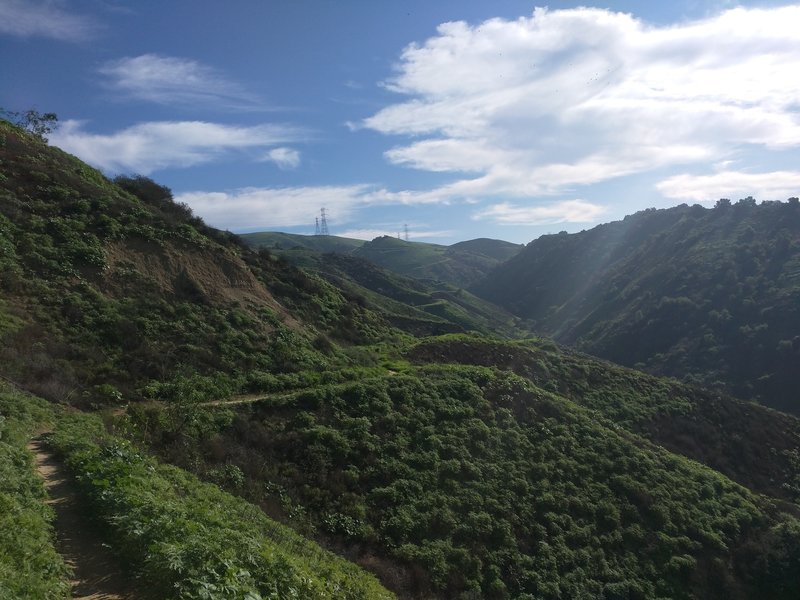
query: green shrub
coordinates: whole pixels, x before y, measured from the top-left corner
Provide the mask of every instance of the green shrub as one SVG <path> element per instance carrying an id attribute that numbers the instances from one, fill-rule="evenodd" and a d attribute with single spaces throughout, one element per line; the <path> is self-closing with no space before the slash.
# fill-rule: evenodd
<path id="1" fill-rule="evenodd" d="M 35 472 L 32 457 L 25 447 L 36 426 L 42 422 L 52 420 L 52 414 L 46 403 L 13 390 L 5 384 L 0 383 L 0 598 L 25 600 L 30 599 L 56 600 L 69 598 L 68 570 L 53 544 L 53 511 L 45 503 L 45 492 L 41 480 Z"/>
<path id="2" fill-rule="evenodd" d="M 74 474 L 114 547 L 139 574 L 158 597 L 187 599 L 236 598 L 251 600 L 259 598 L 350 599 L 393 598 L 374 579 L 355 566 L 329 553 L 268 518 L 257 508 L 191 476 L 178 468 L 161 465 L 141 454 L 128 442 L 105 434 L 98 418 L 82 415 L 68 415 L 61 420 L 50 441 Z M 240 480 L 232 468 L 221 474 Z"/>

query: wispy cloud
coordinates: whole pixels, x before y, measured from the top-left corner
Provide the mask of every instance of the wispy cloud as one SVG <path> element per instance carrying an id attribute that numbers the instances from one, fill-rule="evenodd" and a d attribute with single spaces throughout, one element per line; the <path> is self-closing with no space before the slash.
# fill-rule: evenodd
<path id="1" fill-rule="evenodd" d="M 85 41 L 95 36 L 99 29 L 98 23 L 90 17 L 73 13 L 65 8 L 63 2 L 52 0 L 37 1 L 25 0 L 0 0 L 0 33 L 21 37 L 42 37 L 71 42 Z"/>
<path id="2" fill-rule="evenodd" d="M 248 153 L 249 158 L 256 160 L 271 146 L 303 139 L 306 133 L 290 126 L 267 124 L 252 126 L 239 126 L 197 121 L 183 121 L 147 122 L 138 124 L 111 134 L 97 134 L 86 131 L 84 122 L 69 120 L 64 122 L 59 130 L 50 136 L 50 142 L 96 166 L 112 172 L 135 172 L 145 174 L 161 169 L 173 167 L 188 167 L 226 158 L 232 153 Z"/>
<path id="3" fill-rule="evenodd" d="M 370 204 L 373 191 L 371 187 L 366 185 L 347 186 L 322 186 L 271 188 L 257 188 L 253 187 L 223 192 L 192 191 L 177 195 L 176 200 L 188 204 L 199 215 L 214 226 L 235 230 L 269 229 L 307 225 L 313 229 L 314 220 L 322 206 L 326 207 L 331 216 L 329 225 L 333 231 L 340 224 L 350 221 L 358 207 Z"/>
<path id="4" fill-rule="evenodd" d="M 423 204 L 441 202 L 440 198 L 431 192 L 391 191 L 383 187 L 370 184 L 356 184 L 347 186 L 314 186 L 271 188 L 250 187 L 227 191 L 191 191 L 177 195 L 176 200 L 187 203 L 199 215 L 215 226 L 235 230 L 252 230 L 309 225 L 313 228 L 314 220 L 322 206 L 328 208 L 330 232 L 340 235 L 341 228 L 354 220 L 361 209 L 378 206 Z M 376 235 L 397 235 L 390 228 L 381 226 L 362 231 L 362 237 L 379 231 Z M 445 232 L 414 230 L 409 234 L 420 237 L 445 237 Z"/>
<path id="5" fill-rule="evenodd" d="M 385 134 L 413 136 L 413 141 L 385 153 L 391 163 L 428 171 L 454 173 L 455 180 L 438 190 L 446 198 L 527 198 L 568 193 L 576 187 L 667 167 L 714 163 L 730 157 L 737 148 L 787 149 L 800 146 L 800 38 L 795 30 L 800 18 L 800 5 L 760 9 L 735 8 L 702 20 L 664 27 L 651 26 L 629 15 L 600 9 L 535 10 L 532 16 L 515 20 L 493 19 L 473 25 L 457 21 L 440 25 L 436 35 L 422 44 L 412 44 L 402 52 L 395 76 L 384 85 L 407 99 L 386 107 L 359 124 Z M 507 221 L 514 210 L 520 219 L 539 223 L 548 207 L 527 208 L 506 202 L 483 212 L 484 217 Z"/>
<path id="6" fill-rule="evenodd" d="M 684 174 L 673 176 L 658 183 L 656 187 L 665 197 L 700 202 L 715 201 L 720 198 L 738 199 L 749 196 L 762 200 L 784 200 L 789 197 L 800 197 L 800 171 L 781 171 L 758 173 L 751 173 L 732 171 L 722 171 L 709 175 L 692 175 Z"/>
<path id="7" fill-rule="evenodd" d="M 569 200 L 538 206 L 520 206 L 505 202 L 492 205 L 483 210 L 475 212 L 472 216 L 472 220 L 489 220 L 502 225 L 532 226 L 562 223 L 587 223 L 597 221 L 606 211 L 605 207 L 581 200 Z"/>
<path id="8" fill-rule="evenodd" d="M 162 104 L 172 104 L 212 106 L 223 109 L 254 110 L 267 108 L 256 95 L 249 92 L 240 84 L 230 80 L 216 70 L 193 60 L 152 54 L 145 54 L 134 57 L 128 57 L 105 63 L 98 71 L 106 77 L 106 84 L 125 98 L 132 98 Z"/>
<path id="9" fill-rule="evenodd" d="M 296 169 L 301 163 L 300 152 L 294 149 L 286 147 L 278 147 L 271 150 L 261 159 L 266 162 L 272 162 L 278 166 L 281 170 L 287 170 Z"/>

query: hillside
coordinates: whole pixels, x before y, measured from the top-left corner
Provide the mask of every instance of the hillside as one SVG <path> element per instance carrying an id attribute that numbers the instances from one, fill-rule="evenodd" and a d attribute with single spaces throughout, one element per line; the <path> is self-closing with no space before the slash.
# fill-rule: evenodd
<path id="1" fill-rule="evenodd" d="M 235 418 L 192 446 L 158 427 L 158 411 L 141 411 L 130 418 L 155 449 L 180 464 L 194 464 L 214 479 L 233 464 L 243 480 L 227 480 L 254 501 L 312 531 L 317 531 L 376 572 L 390 588 L 409 598 L 561 598 L 565 597 L 712 598 L 790 598 L 799 591 L 800 525 L 795 519 L 800 467 L 796 454 L 800 424 L 791 417 L 754 407 L 756 425 L 749 431 L 746 419 L 718 440 L 720 462 L 733 475 L 763 492 L 779 489 L 782 502 L 766 499 L 686 456 L 702 460 L 704 451 L 685 446 L 674 453 L 659 445 L 688 421 L 703 419 L 696 433 L 715 432 L 719 406 L 729 404 L 674 384 L 575 355 L 564 355 L 550 342 L 515 344 L 449 336 L 430 339 L 404 349 L 412 364 L 396 361 L 390 373 L 374 371 L 351 381 L 324 377 L 312 386 L 273 389 L 263 400 L 234 406 Z M 764 425 L 780 425 L 780 437 L 765 431 L 751 441 L 741 438 Z M 742 465 L 735 459 L 764 444 L 772 446 Z M 781 456 L 758 481 L 755 475 L 774 454 Z M 512 366 L 527 376 L 494 367 L 473 366 L 477 362 Z"/>
<path id="2" fill-rule="evenodd" d="M 251 247 L 268 249 L 279 252 L 296 248 L 302 248 L 324 253 L 333 252 L 348 254 L 365 243 L 361 240 L 328 235 L 329 236 L 315 235 L 316 236 L 292 234 L 280 232 L 257 232 L 253 233 L 240 234 L 241 239 Z"/>
<path id="3" fill-rule="evenodd" d="M 479 279 L 492 268 L 520 250 L 521 246 L 497 240 L 479 239 L 447 246 L 414 242 L 409 242 L 384 235 L 355 249 L 353 254 L 399 274 L 419 279 L 431 279 L 451 284 L 460 287 L 466 287 Z"/>
<path id="4" fill-rule="evenodd" d="M 144 178 L 118 178 L 115 184 L 73 157 L 2 124 L 0 200 L 0 373 L 49 399 L 87 405 L 119 402 L 119 397 L 140 398 L 147 393 L 149 382 L 184 381 L 203 376 L 215 390 L 235 390 L 246 373 L 256 370 L 283 372 L 348 361 L 326 340 L 375 341 L 390 325 L 345 297 L 331 285 L 265 253 L 252 252 L 236 236 L 209 228 L 186 207 L 173 203 L 169 190 Z"/>
<path id="5" fill-rule="evenodd" d="M 475 296 L 461 288 L 434 280 L 421 280 L 403 276 L 352 255 L 333 253 L 322 254 L 308 248 L 296 247 L 288 250 L 276 251 L 280 258 L 317 275 L 333 284 L 349 298 L 368 309 L 396 328 L 412 335 L 421 336 L 472 331 L 512 338 L 520 337 L 528 333 L 520 320 L 501 308 Z"/>
<path id="6" fill-rule="evenodd" d="M 350 256 L 324 255 L 301 248 L 309 267 L 300 269 L 267 250 L 254 251 L 232 234 L 210 228 L 171 198 L 169 190 L 144 177 L 121 177 L 111 181 L 76 159 L 8 125 L 0 124 L 0 299 L 1 374 L 52 402 L 4 386 L 0 391 L 0 502 L 22 516 L 19 529 L 0 528 L 0 590 L 25 599 L 18 582 L 64 597 L 66 570 L 53 544 L 52 519 L 26 443 L 38 432 L 53 431 L 40 440 L 65 468 L 108 544 L 160 598 L 382 598 L 427 599 L 686 598 L 796 598 L 800 593 L 799 422 L 787 415 L 590 358 L 545 340 L 506 341 L 519 323 L 460 289 L 410 280 Z M 35 546 L 43 549 L 35 562 L 25 558 Z M 474 335 L 437 335 L 471 329 Z"/>
<path id="7" fill-rule="evenodd" d="M 800 243 L 800 205 L 796 200 L 757 204 L 750 198 L 733 204 L 721 202 L 713 209 L 685 205 L 667 210 L 649 210 L 581 233 L 544 236 L 528 244 L 524 251 L 500 266 L 472 288 L 475 293 L 532 322 L 536 332 L 612 361 L 727 391 L 741 398 L 753 399 L 776 408 L 800 414 L 796 391 L 800 385 Z"/>
<path id="8" fill-rule="evenodd" d="M 307 236 L 282 233 L 262 232 L 241 235 L 247 244 L 257 248 L 265 248 L 278 255 L 291 254 L 293 263 L 303 264 L 302 250 L 317 252 L 350 255 L 369 261 L 385 269 L 410 278 L 435 281 L 463 288 L 476 281 L 491 269 L 519 252 L 523 246 L 503 241 L 483 238 L 461 242 L 448 246 L 419 242 L 410 242 L 387 236 L 378 237 L 369 242 L 333 236 Z"/>

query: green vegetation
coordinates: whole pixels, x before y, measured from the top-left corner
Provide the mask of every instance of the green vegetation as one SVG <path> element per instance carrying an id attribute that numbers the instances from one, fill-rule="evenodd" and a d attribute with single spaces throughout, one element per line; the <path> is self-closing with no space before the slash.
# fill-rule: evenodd
<path id="1" fill-rule="evenodd" d="M 52 510 L 45 503 L 45 492 L 41 481 L 35 472 L 31 454 L 25 448 L 37 426 L 52 419 L 52 411 L 46 402 L 17 392 L 0 381 L 0 599 L 32 599 L 54 600 L 69 598 L 68 570 L 53 545 Z"/>
<path id="2" fill-rule="evenodd" d="M 322 531 L 353 551 L 361 547 L 361 562 L 373 565 L 389 585 L 407 595 L 472 598 L 640 597 L 645 598 L 734 597 L 793 597 L 798 591 L 800 528 L 792 517 L 774 513 L 772 507 L 718 473 L 655 446 L 584 409 L 509 372 L 483 367 L 428 365 L 399 374 L 334 385 L 319 385 L 276 402 L 269 400 L 241 409 L 232 423 L 198 445 L 184 460 L 203 463 L 208 476 L 217 477 L 221 469 L 234 469 L 244 478 L 233 485 L 311 531 Z M 165 442 L 149 421 L 147 430 L 156 449 Z M 767 566 L 752 558 L 765 551 L 777 558 Z"/>
<path id="3" fill-rule="evenodd" d="M 264 248 L 276 253 L 283 251 L 295 249 L 303 249 L 325 253 L 334 252 L 344 254 L 348 254 L 365 243 L 363 240 L 335 236 L 309 235 L 302 235 L 277 232 L 258 232 L 240 235 L 247 244 L 256 248 Z"/>
<path id="4" fill-rule="evenodd" d="M 64 568 L 52 549 L 47 511 L 24 444 L 39 422 L 52 422 L 50 442 L 75 478 L 99 530 L 158 598 L 392 598 L 373 577 L 301 536 L 311 537 L 370 571 L 400 597 L 476 599 L 797 598 L 800 594 L 800 468 L 798 419 L 722 395 L 602 362 L 543 339 L 508 341 L 524 335 L 520 320 L 444 280 L 472 281 L 519 249 L 484 239 L 446 247 L 379 238 L 346 254 L 321 254 L 318 248 L 251 249 L 237 236 L 208 227 L 164 187 L 145 177 L 125 176 L 112 180 L 11 124 L 1 123 L 0 136 L 0 372 L 56 402 L 71 405 L 69 411 L 17 394 L 0 395 L 0 500 L 25 526 L 0 530 L 0 585 L 45 586 L 58 598 Z M 653 211 L 580 235 L 595 240 L 591 265 L 569 236 L 546 236 L 506 263 L 524 288 L 512 308 L 545 307 L 535 324 L 568 332 L 631 332 L 631 351 L 667 340 L 668 322 L 685 337 L 711 327 L 727 345 L 702 360 L 730 360 L 737 339 L 723 336 L 727 315 L 758 345 L 752 355 L 757 364 L 780 319 L 790 332 L 796 309 L 792 225 L 797 204 L 747 205 Z M 735 229 L 749 218 L 755 233 L 737 232 L 748 253 L 708 293 L 701 248 L 730 249 L 718 220 Z M 532 247 L 543 248 L 533 282 L 523 277 Z M 670 267 L 668 249 L 676 245 L 688 264 Z M 776 344 L 789 362 L 794 341 L 781 337 Z M 796 376 L 777 364 L 770 384 Z M 611 309 L 642 311 L 629 325 Z M 705 222 L 708 234 L 687 240 L 686 232 Z M 385 269 L 362 260 L 362 251 L 391 264 Z M 616 285 L 599 296 L 594 274 Z M 755 224 L 762 213 L 771 215 L 774 230 Z M 103 418 L 77 411 L 112 406 Z M 652 358 L 665 364 L 677 354 L 667 349 Z M 772 253 L 773 240 L 788 253 L 783 259 Z M 698 317 L 689 304 L 702 305 L 708 319 Z M 728 298 L 742 293 L 741 313 Z M 585 300 L 566 285 L 583 285 Z M 28 558 L 32 547 L 42 547 L 41 558 Z M 659 286 L 673 275 L 674 289 Z"/>
<path id="5" fill-rule="evenodd" d="M 78 160 L 9 125 L 0 123 L 4 142 L 0 149 L 0 291 L 0 372 L 48 399 L 87 406 L 118 403 L 120 397 L 141 399 L 151 382 L 198 376 L 226 379 L 232 391 L 250 370 L 286 372 L 348 362 L 327 339 L 356 343 L 371 342 L 386 334 L 389 327 L 383 320 L 343 296 L 335 287 L 263 252 L 252 252 L 234 236 L 208 227 L 187 208 L 173 202 L 169 190 L 143 177 L 120 177 L 113 183 Z"/>
<path id="6" fill-rule="evenodd" d="M 215 486 L 202 483 L 180 469 L 159 464 L 137 451 L 129 442 L 106 434 L 99 418 L 86 415 L 65 415 L 49 441 L 75 476 L 95 515 L 101 521 L 116 551 L 135 569 L 154 597 L 190 599 L 217 598 L 254 600 L 260 598 L 354 599 L 393 598 L 374 579 L 359 569 L 266 517 L 258 508 L 221 491 Z"/>
<path id="7" fill-rule="evenodd" d="M 506 337 L 520 337 L 525 331 L 519 320 L 500 308 L 452 285 L 429 280 L 418 280 L 397 274 L 358 257 L 332 253 L 322 254 L 302 250 L 283 253 L 288 260 L 318 274 L 341 290 L 349 297 L 380 316 L 393 326 L 407 333 L 418 336 L 471 331 Z"/>
<path id="8" fill-rule="evenodd" d="M 35 110 L 31 109 L 24 111 L 12 111 L 0 107 L 0 119 L 8 121 L 26 130 L 41 140 L 46 141 L 48 135 L 58 128 L 58 116 L 54 113 L 41 113 Z"/>
<path id="9" fill-rule="evenodd" d="M 511 343 L 474 336 L 451 335 L 423 340 L 406 351 L 406 358 L 417 364 L 444 363 L 489 366 L 510 370 L 537 386 L 569 399 L 590 410 L 611 427 L 623 427 L 668 449 L 711 467 L 754 491 L 797 503 L 800 498 L 800 463 L 797 459 L 797 445 L 800 438 L 800 420 L 788 415 L 671 380 L 651 376 L 560 347 L 545 338 Z"/>
<path id="10" fill-rule="evenodd" d="M 518 253 L 523 246 L 502 241 L 484 238 L 462 242 L 448 246 L 419 242 L 411 242 L 387 236 L 378 237 L 369 242 L 333 236 L 307 236 L 268 232 L 242 234 L 242 240 L 255 247 L 261 247 L 291 259 L 296 264 L 308 267 L 309 253 L 333 253 L 360 258 L 394 273 L 411 278 L 447 284 L 461 288 L 475 282 L 497 265 Z"/>
<path id="11" fill-rule="evenodd" d="M 384 235 L 361 246 L 352 253 L 356 256 L 363 258 L 391 271 L 413 278 L 439 281 L 460 287 L 466 287 L 483 277 L 490 269 L 521 250 L 521 246 L 497 240 L 480 239 L 449 246 L 404 241 Z"/>
<path id="12" fill-rule="evenodd" d="M 665 210 L 652 209 L 581 233 L 542 236 L 474 287 L 473 292 L 534 323 L 535 331 L 615 362 L 718 389 L 800 415 L 796 391 L 800 385 L 800 369 L 796 369 L 800 346 L 800 204 L 797 200 L 757 203 L 750 197 L 734 204 L 722 201 L 713 209 L 685 205 Z"/>

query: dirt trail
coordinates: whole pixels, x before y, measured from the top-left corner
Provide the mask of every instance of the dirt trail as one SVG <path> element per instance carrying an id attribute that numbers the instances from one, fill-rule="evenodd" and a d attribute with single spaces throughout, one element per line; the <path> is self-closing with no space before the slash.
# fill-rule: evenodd
<path id="1" fill-rule="evenodd" d="M 64 561 L 75 571 L 71 582 L 73 598 L 88 600 L 137 600 L 129 581 L 122 573 L 117 563 L 82 513 L 75 486 L 68 476 L 64 468 L 40 440 L 34 439 L 29 444 L 30 451 L 34 454 L 37 471 L 44 481 L 49 498 L 48 502 L 56 512 L 55 526 L 57 539 L 56 546 Z"/>

